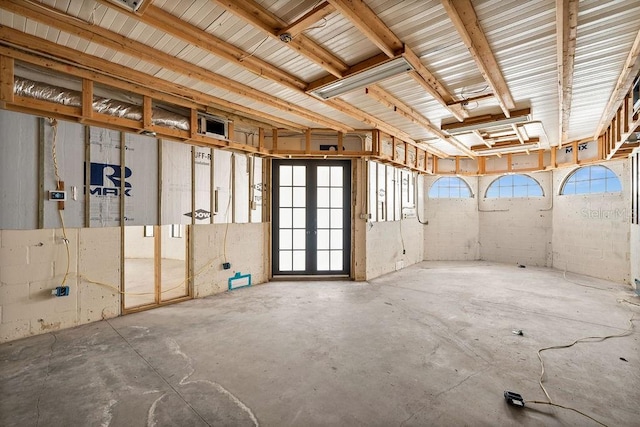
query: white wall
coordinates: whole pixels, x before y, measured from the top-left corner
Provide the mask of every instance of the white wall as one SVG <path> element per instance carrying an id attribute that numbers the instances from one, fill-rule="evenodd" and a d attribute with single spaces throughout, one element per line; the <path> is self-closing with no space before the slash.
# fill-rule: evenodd
<path id="1" fill-rule="evenodd" d="M 425 197 L 424 212 L 422 220 L 429 222 L 424 227 L 424 260 L 476 260 L 480 258 L 479 231 L 479 218 L 477 206 L 477 177 L 463 177 L 470 187 L 474 198 L 460 199 L 451 199 L 441 198 L 432 199 Z M 425 194 L 427 194 L 432 185 L 439 177 L 435 176 L 427 176 L 425 180 Z M 422 202 L 419 207 L 423 206 Z"/>
<path id="2" fill-rule="evenodd" d="M 484 198 L 487 188 L 497 177 L 493 176 L 483 176 L 479 178 L 479 222 L 480 260 L 538 266 L 551 266 L 552 205 L 551 172 L 543 172 L 529 175 L 537 181 L 543 187 L 544 197 L 518 198 L 496 198 L 488 199 Z"/>
<path id="3" fill-rule="evenodd" d="M 120 282 L 120 228 L 100 228 L 96 229 L 67 229 L 70 253 L 69 261 L 70 269 L 65 285 L 70 286 L 70 295 L 66 297 L 53 297 L 50 291 L 61 284 L 67 267 L 67 257 L 61 229 L 27 230 L 0 230 L 0 343 L 28 336 L 74 326 L 116 316 L 120 313 L 120 295 L 117 289 L 112 289 L 92 282 L 111 284 L 117 287 Z"/>
<path id="4" fill-rule="evenodd" d="M 400 221 L 368 222 L 366 236 L 366 279 L 368 280 L 424 260 L 423 246 L 423 227 L 414 217 Z"/>
<path id="5" fill-rule="evenodd" d="M 530 174 L 544 189 L 544 198 L 484 199 L 487 187 L 498 176 L 492 175 L 465 179 L 479 199 L 427 199 L 423 212 L 428 223 L 424 232 L 425 260 L 480 260 L 538 266 L 546 266 L 624 283 L 633 283 L 633 278 L 640 278 L 640 226 L 629 225 L 630 194 L 629 160 L 602 163 L 618 175 L 623 186 L 622 193 L 559 196 L 561 185 L 574 168 L 565 168 Z M 425 194 L 437 177 L 428 177 Z M 479 243 L 479 251 L 474 253 L 472 244 L 475 237 Z"/>
<path id="6" fill-rule="evenodd" d="M 194 232 L 194 297 L 198 298 L 223 292 L 228 289 L 228 279 L 238 272 L 242 275 L 251 274 L 253 284 L 259 284 L 267 281 L 270 261 L 267 245 L 270 223 L 249 223 L 247 224 L 207 224 L 195 225 Z M 229 262 L 232 269 L 225 270 L 221 267 L 224 262 Z"/>
<path id="7" fill-rule="evenodd" d="M 554 171 L 553 248 L 553 267 L 560 269 L 620 282 L 629 282 L 630 274 L 630 231 L 629 164 L 627 160 L 604 163 L 620 178 L 624 190 L 620 193 L 607 193 L 584 195 L 574 195 L 558 196 L 560 188 L 565 179 L 574 169 L 566 168 Z"/>

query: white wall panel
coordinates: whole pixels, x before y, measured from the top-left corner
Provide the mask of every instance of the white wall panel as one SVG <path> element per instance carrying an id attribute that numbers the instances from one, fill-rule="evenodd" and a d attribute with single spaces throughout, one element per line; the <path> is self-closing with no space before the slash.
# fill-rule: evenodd
<path id="1" fill-rule="evenodd" d="M 90 127 L 90 159 L 91 163 L 90 184 L 90 227 L 120 226 L 120 199 L 119 199 L 121 180 L 125 179 L 125 194 L 130 185 L 126 180 L 130 171 L 121 167 L 120 158 L 120 132 L 96 127 Z"/>
<path id="2" fill-rule="evenodd" d="M 125 134 L 125 165 L 132 174 L 125 179 L 130 186 L 124 195 L 125 207 L 125 225 L 154 225 L 158 223 L 158 140 L 151 137 L 135 134 Z"/>
<path id="3" fill-rule="evenodd" d="M 192 212 L 191 201 L 191 161 L 192 151 L 191 146 L 185 144 L 164 140 L 162 142 L 162 169 L 161 173 L 162 179 L 162 200 L 161 204 L 162 208 L 161 225 L 168 224 L 191 224 L 190 212 Z"/>
<path id="4" fill-rule="evenodd" d="M 0 229 L 30 229 L 37 228 L 38 214 L 37 206 L 38 196 L 38 163 L 37 159 L 38 145 L 38 120 L 35 116 L 0 110 L 0 184 Z"/>

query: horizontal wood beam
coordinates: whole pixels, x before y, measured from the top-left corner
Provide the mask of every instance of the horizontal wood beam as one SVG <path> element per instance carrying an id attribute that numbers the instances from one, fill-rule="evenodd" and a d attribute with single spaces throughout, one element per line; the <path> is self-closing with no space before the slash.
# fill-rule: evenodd
<path id="1" fill-rule="evenodd" d="M 410 137 L 407 133 L 396 128 L 369 114 L 360 110 L 339 98 L 335 98 L 325 102 L 345 114 L 347 114 L 391 136 L 399 139 L 412 145 L 422 149 L 426 149 Z M 447 154 L 439 150 L 429 147 L 429 152 L 440 157 L 448 157 Z"/>
<path id="2" fill-rule="evenodd" d="M 303 31 L 308 29 L 313 25 L 335 11 L 335 9 L 332 5 L 325 1 L 324 1 L 297 20 L 277 32 L 277 36 L 287 33 L 294 37 L 298 35 Z"/>
<path id="3" fill-rule="evenodd" d="M 261 123 L 299 130 L 307 128 L 299 124 L 265 113 L 256 116 L 256 111 L 248 107 L 208 95 L 184 86 L 169 82 L 132 69 L 126 68 L 97 57 L 79 52 L 75 50 L 6 27 L 0 26 L 0 55 L 5 55 L 29 63 L 53 70 L 83 78 L 90 79 L 117 88 L 148 96 L 166 102 L 186 107 L 215 108 L 229 113 L 233 116 L 237 114 L 245 116 L 250 120 Z M 40 51 L 32 53 L 9 47 L 2 46 L 3 42 L 28 50 L 33 46 L 37 46 Z M 66 60 L 55 59 L 52 55 Z"/>
<path id="4" fill-rule="evenodd" d="M 3 8 L 70 33 L 77 36 L 142 60 L 200 80 L 205 83 L 227 90 L 233 93 L 278 109 L 332 129 L 342 131 L 351 130 L 348 126 L 296 105 L 237 82 L 230 78 L 222 76 L 183 60 L 126 37 L 97 26 L 91 25 L 72 17 L 60 13 L 56 10 L 44 5 L 28 3 L 15 0 L 7 0 L 2 4 Z"/>
<path id="5" fill-rule="evenodd" d="M 490 85 L 495 96 L 506 117 L 510 117 L 510 110 L 515 109 L 515 104 L 511 94 L 486 37 L 480 25 L 474 9 L 470 0 L 442 0 L 442 3 L 448 15 L 476 63 L 486 82 Z"/>
<path id="6" fill-rule="evenodd" d="M 457 103 L 455 98 L 433 74 L 422 63 L 419 57 L 410 49 L 406 48 L 403 54 L 404 58 L 414 67 L 415 71 L 408 73 L 418 83 L 437 101 L 454 116 L 457 120 L 461 121 L 469 116 L 468 112 L 464 109 L 462 105 Z"/>
<path id="7" fill-rule="evenodd" d="M 390 58 L 394 57 L 403 50 L 404 46 L 402 42 L 382 21 L 369 7 L 364 1 L 360 0 L 328 0 L 340 13 L 350 20 L 353 24 L 383 52 Z"/>
<path id="8" fill-rule="evenodd" d="M 149 6 L 145 15 L 139 15 L 135 13 L 125 12 L 131 17 L 190 43 L 248 70 L 259 76 L 267 78 L 293 89 L 302 90 L 306 88 L 306 82 L 243 50 L 171 14 L 156 6 Z M 98 0 L 103 3 L 116 8 L 109 0 Z"/>
<path id="9" fill-rule="evenodd" d="M 286 23 L 262 6 L 250 0 L 211 0 L 266 33 L 271 37 L 280 40 L 278 33 L 282 29 L 286 27 Z M 299 34 L 286 44 L 290 48 L 309 59 L 330 73 L 340 78 L 343 72 L 347 70 L 348 66 L 344 62 L 312 40 L 307 37 L 303 34 Z"/>
<path id="10" fill-rule="evenodd" d="M 476 156 L 471 150 L 459 141 L 443 132 L 429 121 L 429 120 L 395 97 L 378 86 L 373 85 L 367 89 L 367 94 L 382 104 L 411 121 L 425 128 L 428 132 L 453 146 L 455 148 L 461 151 L 466 155 L 472 158 Z"/>

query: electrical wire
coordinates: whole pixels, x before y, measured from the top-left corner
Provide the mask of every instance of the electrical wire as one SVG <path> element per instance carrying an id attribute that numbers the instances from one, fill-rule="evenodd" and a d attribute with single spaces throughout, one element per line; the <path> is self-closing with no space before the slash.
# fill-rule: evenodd
<path id="1" fill-rule="evenodd" d="M 541 401 L 527 401 L 528 404 L 542 404 L 557 407 L 575 412 L 585 417 L 590 419 L 600 425 L 607 427 L 607 425 L 585 413 L 574 408 L 566 406 L 551 402 Z"/>
<path id="2" fill-rule="evenodd" d="M 625 337 L 633 333 L 635 314 L 633 314 L 629 320 L 629 326 L 623 333 L 604 336 L 591 336 L 578 339 L 569 344 L 552 346 L 542 348 L 537 351 L 537 356 L 540 362 L 541 368 L 541 372 L 538 383 L 548 400 L 549 401 L 528 401 L 528 403 L 545 404 L 573 411 L 588 418 L 601 425 L 605 426 L 607 425 L 603 423 L 585 413 L 574 408 L 561 405 L 553 402 L 547 390 L 543 384 L 545 372 L 545 365 L 541 353 L 550 350 L 568 348 L 582 342 L 601 342 L 613 338 Z"/>
<path id="3" fill-rule="evenodd" d="M 57 148 L 58 124 L 57 120 L 54 118 L 47 118 L 48 121 L 52 129 L 52 145 L 51 151 L 54 173 L 57 183 L 56 188 L 61 191 L 61 184 L 62 180 L 59 171 L 56 148 Z M 66 269 L 60 286 L 65 286 L 67 280 L 69 275 L 70 267 L 70 254 L 69 241 L 67 236 L 63 213 L 61 209 L 58 209 L 58 212 L 61 224 L 63 236 L 63 241 L 65 245 L 66 253 Z"/>
<path id="4" fill-rule="evenodd" d="M 132 295 L 136 296 L 151 295 L 155 295 L 155 292 L 132 292 L 122 291 L 117 287 L 113 285 L 103 282 L 95 280 L 83 275 L 79 274 L 78 277 L 85 280 L 86 282 L 94 284 L 111 289 L 115 292 L 124 295 Z M 162 294 L 169 292 L 186 285 L 187 282 L 197 277 L 202 274 L 205 270 L 209 268 L 222 257 L 219 255 L 209 260 L 203 267 L 202 267 L 196 272 L 192 275 L 188 276 L 181 282 L 177 285 L 171 288 L 165 289 L 160 292 Z"/>
<path id="5" fill-rule="evenodd" d="M 252 57 L 255 53 L 260 47 L 269 37 L 267 35 L 248 55 L 240 57 L 239 60 L 241 62 L 245 59 Z"/>

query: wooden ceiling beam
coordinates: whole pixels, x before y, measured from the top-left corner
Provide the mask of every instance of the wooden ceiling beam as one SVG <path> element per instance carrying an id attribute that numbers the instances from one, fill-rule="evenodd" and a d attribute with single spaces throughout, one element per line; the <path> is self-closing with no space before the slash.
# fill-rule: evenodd
<path id="1" fill-rule="evenodd" d="M 376 85 L 367 88 L 367 94 L 371 97 L 379 102 L 383 105 L 409 120 L 425 128 L 428 132 L 446 142 L 470 157 L 475 157 L 474 153 L 467 147 L 459 141 L 443 132 L 429 121 L 429 119 L 420 114 L 385 90 Z"/>
<path id="2" fill-rule="evenodd" d="M 568 139 L 568 127 L 570 116 L 572 96 L 577 30 L 578 0 L 556 0 L 556 18 L 558 83 L 558 92 L 560 109 L 558 117 L 559 123 L 558 128 L 559 146 Z"/>
<path id="3" fill-rule="evenodd" d="M 603 112 L 602 116 L 593 139 L 597 139 L 607 129 L 631 88 L 635 77 L 640 69 L 640 29 L 636 36 L 628 55 L 607 105 Z"/>
<path id="4" fill-rule="evenodd" d="M 403 43 L 369 7 L 363 0 L 328 0 L 339 12 L 350 20 L 354 25 L 357 28 L 383 52 L 390 58 L 397 56 L 403 49 Z"/>
<path id="5" fill-rule="evenodd" d="M 328 2 L 324 1 L 310 11 L 294 22 L 277 32 L 277 36 L 287 33 L 294 37 L 298 36 L 299 34 L 308 29 L 313 25 L 335 11 L 335 8 Z"/>
<path id="6" fill-rule="evenodd" d="M 297 90 L 303 90 L 308 86 L 306 82 L 282 70 L 215 36 L 188 23 L 156 6 L 150 6 L 144 15 L 125 11 L 131 17 L 199 47 L 248 70 L 259 76 L 268 78 L 285 86 Z M 109 0 L 97 0 L 102 3 L 115 8 Z M 118 11 L 123 12 L 119 7 Z"/>
<path id="7" fill-rule="evenodd" d="M 193 108 L 210 106 L 232 114 L 236 114 L 277 127 L 283 127 L 298 130 L 307 128 L 294 122 L 265 113 L 257 112 L 253 109 L 235 103 L 211 96 L 184 86 L 169 82 L 129 68 L 124 67 L 96 57 L 32 36 L 4 26 L 0 26 L 0 44 L 7 43 L 25 50 L 19 50 L 15 48 L 0 46 L 0 54 L 9 57 L 45 68 L 91 80 L 124 90 L 143 94 L 158 100 L 186 107 Z M 63 62 L 51 57 L 66 58 Z M 37 46 L 39 50 L 35 50 L 32 46 Z"/>
<path id="8" fill-rule="evenodd" d="M 405 132 L 396 128 L 373 116 L 355 107 L 341 99 L 336 98 L 325 101 L 325 102 L 338 110 L 355 118 L 385 133 L 416 147 L 424 150 L 425 148 L 413 139 Z M 447 154 L 436 149 L 430 147 L 428 151 L 433 154 L 439 157 L 448 157 Z"/>
<path id="9" fill-rule="evenodd" d="M 280 30 L 287 27 L 287 24 L 269 11 L 253 1 L 249 0 L 209 0 L 223 7 L 227 10 L 243 19 L 257 28 L 265 32 L 271 37 L 280 40 L 279 34 Z M 303 34 L 299 34 L 286 45 L 317 64 L 330 73 L 340 78 L 344 72 L 349 68 L 344 62 L 310 39 Z"/>
<path id="10" fill-rule="evenodd" d="M 362 1 L 338 0 L 328 0 L 336 9 L 346 17 L 366 36 L 389 57 L 394 57 L 401 54 L 413 67 L 415 71 L 409 73 L 427 92 L 460 121 L 469 116 L 468 112 L 464 109 L 444 86 L 424 65 L 416 54 L 398 38 L 388 26 Z"/>
<path id="11" fill-rule="evenodd" d="M 515 109 L 515 104 L 511 94 L 493 53 L 482 29 L 479 24 L 475 11 L 470 0 L 441 0 L 444 7 L 448 15 L 476 63 L 485 80 L 490 86 L 505 116 L 510 117 L 510 110 Z"/>
<path id="12" fill-rule="evenodd" d="M 149 7 L 152 4 L 153 0 L 144 0 L 143 2 L 136 11 L 135 13 L 139 15 L 143 15 Z"/>
<path id="13" fill-rule="evenodd" d="M 7 0 L 2 4 L 2 8 L 77 36 L 139 59 L 200 80 L 205 83 L 218 87 L 247 98 L 276 108 L 329 128 L 343 132 L 351 130 L 348 126 L 325 117 L 319 114 L 237 82 L 232 79 L 222 76 L 170 55 L 144 44 L 95 25 L 91 25 L 72 17 L 62 14 L 58 11 L 48 6 L 13 0 Z"/>
<path id="14" fill-rule="evenodd" d="M 422 63 L 420 59 L 412 50 L 407 47 L 403 55 L 406 60 L 414 67 L 415 71 L 408 73 L 418 83 L 437 101 L 454 116 L 457 120 L 461 121 L 470 116 L 467 112 L 462 105 L 457 103 L 453 96 L 444 86 Z"/>

